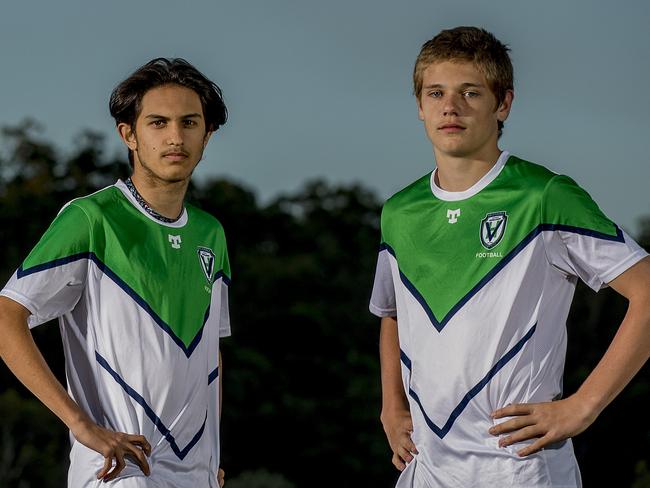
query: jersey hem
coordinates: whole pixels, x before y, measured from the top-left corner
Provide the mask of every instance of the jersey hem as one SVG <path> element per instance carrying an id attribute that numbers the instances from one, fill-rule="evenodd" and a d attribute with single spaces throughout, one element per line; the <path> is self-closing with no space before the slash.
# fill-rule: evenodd
<path id="1" fill-rule="evenodd" d="M 25 296 L 14 290 L 5 288 L 0 291 L 0 296 L 4 296 L 21 305 L 25 307 L 29 311 L 32 316 L 37 317 L 37 308 L 35 304 Z M 51 319 L 45 319 L 44 322 L 49 320 Z"/>
<path id="2" fill-rule="evenodd" d="M 607 286 L 609 282 L 610 282 L 619 276 L 634 265 L 649 255 L 645 250 L 639 249 L 624 260 L 616 265 L 600 277 L 604 285 Z M 602 284 L 601 288 L 605 287 Z"/>
<path id="3" fill-rule="evenodd" d="M 369 311 L 374 315 L 382 318 L 385 317 L 395 317 L 397 314 L 397 309 L 386 309 L 379 307 L 371 303 L 369 305 Z"/>

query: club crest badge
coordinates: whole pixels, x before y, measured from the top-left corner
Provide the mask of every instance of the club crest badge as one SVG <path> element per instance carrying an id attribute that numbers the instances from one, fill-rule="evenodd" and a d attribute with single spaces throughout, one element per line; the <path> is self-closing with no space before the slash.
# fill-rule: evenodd
<path id="1" fill-rule="evenodd" d="M 204 247 L 198 247 L 197 251 L 201 267 L 207 280 L 209 284 L 212 284 L 212 277 L 214 269 L 215 259 L 215 255 L 211 249 Z"/>
<path id="2" fill-rule="evenodd" d="M 505 211 L 496 212 L 488 213 L 485 218 L 481 221 L 480 230 L 480 238 L 482 246 L 488 250 L 492 249 L 500 243 L 505 233 L 508 218 Z"/>

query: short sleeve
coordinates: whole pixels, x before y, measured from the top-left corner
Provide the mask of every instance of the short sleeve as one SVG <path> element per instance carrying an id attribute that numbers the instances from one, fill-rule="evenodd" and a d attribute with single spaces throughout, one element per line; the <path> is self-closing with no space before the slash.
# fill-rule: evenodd
<path id="1" fill-rule="evenodd" d="M 70 312 L 78 302 L 86 282 L 88 258 L 90 254 L 90 223 L 84 211 L 73 202 L 63 208 L 42 237 L 0 293 L 26 307 L 31 313 L 28 324 L 33 327 Z"/>
<path id="2" fill-rule="evenodd" d="M 586 191 L 581 188 L 569 177 L 559 175 L 552 178 L 547 185 L 542 198 L 541 213 L 547 257 L 550 263 L 564 273 L 578 277 L 594 290 L 599 290 L 634 264 L 645 257 L 647 253 L 628 235 L 609 219 L 604 214 Z"/>
<path id="3" fill-rule="evenodd" d="M 229 259 L 225 237 L 223 235 L 223 241 L 221 259 L 221 269 L 220 276 L 217 277 L 217 282 L 215 282 L 215 286 L 219 286 L 220 299 L 219 320 L 219 337 L 226 337 L 231 335 L 231 331 L 229 311 L 229 289 L 231 282 L 231 273 Z"/>
<path id="4" fill-rule="evenodd" d="M 370 312 L 379 317 L 393 317 L 397 315 L 396 297 L 390 261 L 390 254 L 386 246 L 381 246 L 378 256 L 372 292 L 369 307 Z"/>
<path id="5" fill-rule="evenodd" d="M 220 299 L 219 322 L 219 337 L 226 337 L 231 335 L 230 319 L 229 314 L 229 285 L 222 279 L 217 283 L 219 286 Z"/>

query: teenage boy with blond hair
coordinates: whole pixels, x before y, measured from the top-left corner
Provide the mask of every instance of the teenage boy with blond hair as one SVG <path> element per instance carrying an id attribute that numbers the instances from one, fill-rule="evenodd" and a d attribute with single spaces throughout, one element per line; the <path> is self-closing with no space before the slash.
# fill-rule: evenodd
<path id="1" fill-rule="evenodd" d="M 570 438 L 586 429 L 646 362 L 650 352 L 650 261 L 646 252 L 601 212 L 590 196 L 571 179 L 498 149 L 498 139 L 513 102 L 513 75 L 507 47 L 483 29 L 460 27 L 443 31 L 423 45 L 414 69 L 414 90 L 421 120 L 432 143 L 437 168 L 388 199 L 382 211 L 380 248 L 370 310 L 381 318 L 380 348 L 383 398 L 381 418 L 393 455 L 393 464 L 402 471 L 397 487 L 505 486 L 536 487 L 578 487 L 581 481 Z M 629 309 L 605 355 L 577 392 L 563 398 L 562 379 L 566 346 L 566 319 L 578 277 L 595 290 L 609 285 L 629 300 Z"/>

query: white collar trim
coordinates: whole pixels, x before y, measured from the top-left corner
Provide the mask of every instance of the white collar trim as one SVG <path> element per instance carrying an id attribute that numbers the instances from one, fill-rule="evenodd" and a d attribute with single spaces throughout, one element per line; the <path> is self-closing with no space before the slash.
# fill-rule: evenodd
<path id="1" fill-rule="evenodd" d="M 437 172 L 437 168 L 434 169 L 430 177 L 430 184 L 431 190 L 435 197 L 441 200 L 448 201 L 458 201 L 467 199 L 477 194 L 493 181 L 500 173 L 504 166 L 509 156 L 509 151 L 503 151 L 493 167 L 477 182 L 471 187 L 464 191 L 456 192 L 447 191 L 439 187 L 435 180 L 435 176 Z"/>
<path id="2" fill-rule="evenodd" d="M 136 209 L 150 220 L 162 226 L 174 228 L 180 228 L 185 226 L 188 220 L 187 211 L 184 206 L 181 216 L 175 222 L 167 223 L 156 219 L 148 213 L 146 211 L 136 200 L 124 182 L 119 178 L 115 185 Z"/>

